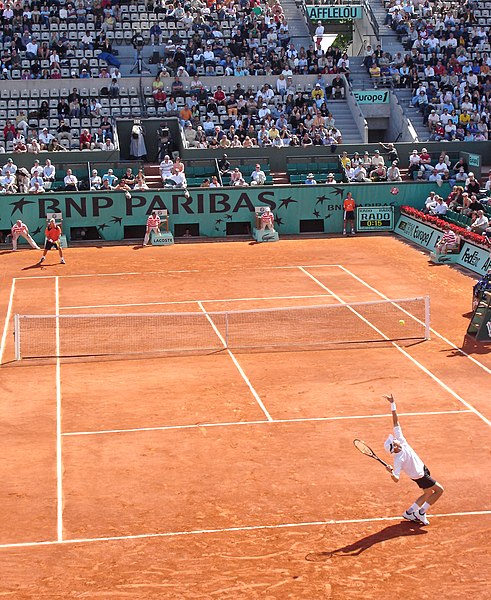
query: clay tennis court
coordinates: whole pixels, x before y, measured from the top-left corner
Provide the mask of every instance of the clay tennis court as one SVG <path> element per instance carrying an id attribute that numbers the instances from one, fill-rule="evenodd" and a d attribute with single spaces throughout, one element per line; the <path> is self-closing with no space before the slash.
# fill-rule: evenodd
<path id="1" fill-rule="evenodd" d="M 64 267 L 51 252 L 43 269 L 30 268 L 39 257 L 35 250 L 4 254 L 1 293 L 1 429 L 0 556 L 2 597 L 23 598 L 239 599 L 401 598 L 489 598 L 491 533 L 490 356 L 485 348 L 469 354 L 460 351 L 469 316 L 473 277 L 446 266 L 431 266 L 426 255 L 389 235 L 343 239 L 283 240 L 276 244 L 221 243 L 138 249 L 130 247 L 69 248 Z M 269 308 L 326 305 L 428 296 L 431 301 L 431 339 L 339 344 L 316 348 L 218 350 L 189 354 L 113 356 L 15 360 L 13 321 L 14 314 L 206 313 Z M 357 452 L 351 441 L 361 437 L 383 456 L 383 442 L 391 428 L 390 409 L 381 394 L 394 392 L 404 433 L 446 489 L 442 498 L 429 512 L 429 528 L 402 521 L 401 514 L 419 493 L 405 475 L 396 486 L 381 465 Z M 166 328 L 149 328 L 142 339 L 166 339 Z M 115 326 L 114 335 L 123 348 L 137 342 Z M 258 313 L 257 337 L 268 313 Z"/>

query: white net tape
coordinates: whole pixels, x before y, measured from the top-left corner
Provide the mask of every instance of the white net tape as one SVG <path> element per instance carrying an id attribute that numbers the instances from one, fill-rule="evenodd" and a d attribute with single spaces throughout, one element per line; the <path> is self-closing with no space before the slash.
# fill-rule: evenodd
<path id="1" fill-rule="evenodd" d="M 219 312 L 131 314 L 29 315 L 15 315 L 16 358 L 148 354 L 218 351 L 226 347 L 232 349 L 294 347 L 316 347 L 339 343 L 425 339 L 429 337 L 429 302 L 427 298 L 409 298 L 409 299 L 330 305 Z"/>

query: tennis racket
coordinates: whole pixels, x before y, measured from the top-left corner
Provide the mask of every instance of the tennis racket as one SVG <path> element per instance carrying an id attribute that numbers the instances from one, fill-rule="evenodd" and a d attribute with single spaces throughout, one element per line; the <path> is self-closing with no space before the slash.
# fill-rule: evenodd
<path id="1" fill-rule="evenodd" d="M 389 467 L 389 465 L 375 454 L 375 453 L 366 443 L 356 438 L 353 442 L 356 448 L 362 453 L 374 459 L 379 462 L 386 467 Z"/>

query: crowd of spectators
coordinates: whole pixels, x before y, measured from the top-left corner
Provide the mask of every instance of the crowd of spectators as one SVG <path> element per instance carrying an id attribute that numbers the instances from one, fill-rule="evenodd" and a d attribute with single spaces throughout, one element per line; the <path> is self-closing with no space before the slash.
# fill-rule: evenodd
<path id="1" fill-rule="evenodd" d="M 487 236 L 491 236 L 490 218 L 487 209 L 489 197 L 486 197 L 478 192 L 473 192 L 475 189 L 473 178 L 469 177 L 467 181 L 464 185 L 455 185 L 446 199 L 439 195 L 435 191 L 431 191 L 425 202 L 424 213 L 440 217 L 444 217 L 451 214 L 450 210 L 469 218 L 468 224 L 466 227 L 468 231 Z M 491 187 L 491 175 L 484 190 L 488 193 Z"/>
<path id="2" fill-rule="evenodd" d="M 87 189 L 94 191 L 102 190 L 107 191 L 115 190 L 125 192 L 129 199 L 131 195 L 131 190 L 143 191 L 149 189 L 143 168 L 134 169 L 128 166 L 121 177 L 115 176 L 114 169 L 110 168 L 101 176 L 96 169 L 92 169 L 90 178 L 84 177 L 81 181 L 71 168 L 66 169 L 63 176 L 57 177 L 57 168 L 49 158 L 45 159 L 42 164 L 39 159 L 35 159 L 30 169 L 17 166 L 12 158 L 9 158 L 1 168 L 0 179 L 0 193 L 4 194 L 21 193 L 39 194 L 48 192 L 52 190 L 75 192 Z"/>
<path id="3" fill-rule="evenodd" d="M 252 86 L 245 87 L 239 82 L 229 90 L 220 85 L 214 90 L 208 90 L 197 75 L 193 78 L 188 92 L 181 90 L 182 82 L 178 76 L 174 79 L 168 99 L 163 90 L 164 83 L 159 75 L 152 84 L 153 102 L 162 103 L 165 114 L 177 116 L 184 131 L 184 137 L 188 148 L 241 148 L 294 146 L 298 147 L 317 146 L 330 146 L 332 153 L 342 141 L 342 132 L 336 127 L 334 118 L 328 108 L 328 99 L 344 97 L 345 84 L 341 76 L 335 76 L 331 83 L 326 83 L 322 75 L 318 74 L 316 83 L 298 91 L 292 75 L 280 73 L 275 86 L 266 83 L 257 89 Z"/>
<path id="4" fill-rule="evenodd" d="M 62 2 L 47 0 L 41 4 L 32 0 L 21 2 L 15 0 L 5 3 L 0 11 L 0 42 L 3 47 L 0 63 L 0 73 L 3 78 L 32 79 L 58 79 L 68 77 L 118 77 L 121 63 L 115 46 L 133 43 L 137 59 L 137 40 L 141 39 L 144 44 L 159 48 L 161 70 L 168 74 L 194 75 L 226 75 L 233 76 L 278 74 L 287 69 L 297 74 L 320 73 L 349 73 L 349 58 L 336 51 L 324 51 L 320 45 L 298 48 L 290 40 L 289 26 L 279 1 L 253 0 L 215 4 L 198 0 L 170 3 L 146 1 L 122 3 L 105 0 Z"/>
<path id="5" fill-rule="evenodd" d="M 13 112 L 16 116 L 2 121 L 0 132 L 0 153 L 7 151 L 18 153 L 28 153 L 37 154 L 44 151 L 54 152 L 72 150 L 106 150 L 110 151 L 115 149 L 115 137 L 113 124 L 109 117 L 101 114 L 102 105 L 98 97 L 89 98 L 88 93 L 84 97 L 78 88 L 74 88 L 64 96 L 54 99 L 39 99 L 38 108 L 27 111 L 22 107 Z"/>
<path id="6" fill-rule="evenodd" d="M 0 193 L 4 194 L 21 193 L 43 193 L 50 189 L 56 177 L 56 167 L 48 157 L 42 165 L 39 160 L 35 160 L 31 169 L 29 170 L 24 167 L 18 167 L 14 162 L 12 158 L 8 158 L 5 164 L 1 167 L 0 186 Z"/>
<path id="7" fill-rule="evenodd" d="M 399 167 L 399 159 L 397 151 L 393 143 L 386 144 L 380 143 L 384 151 L 384 154 L 377 148 L 371 156 L 367 150 L 362 154 L 355 152 L 353 156 L 349 157 L 346 151 L 340 157 L 340 161 L 344 174 L 345 180 L 350 183 L 365 182 L 398 182 L 402 181 L 402 176 Z"/>
<path id="8" fill-rule="evenodd" d="M 491 112 L 491 34 L 489 18 L 481 19 L 479 4 L 468 0 L 461 3 L 454 0 L 447 2 L 428 0 L 389 0 L 386 21 L 399 36 L 406 52 L 397 52 L 393 57 L 379 46 L 374 50 L 368 46 L 364 63 L 372 78 L 375 87 L 382 85 L 410 88 L 413 92 L 411 104 L 422 112 L 424 123 L 429 127 L 429 141 L 486 141 L 490 138 Z"/>

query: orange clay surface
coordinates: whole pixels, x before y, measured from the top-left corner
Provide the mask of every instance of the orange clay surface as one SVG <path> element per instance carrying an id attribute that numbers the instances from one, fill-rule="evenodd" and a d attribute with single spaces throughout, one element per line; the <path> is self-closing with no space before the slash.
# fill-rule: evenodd
<path id="1" fill-rule="evenodd" d="M 430 265 L 427 255 L 388 235 L 292 241 L 258 245 L 236 242 L 149 247 L 68 248 L 64 267 L 52 251 L 42 269 L 34 266 L 40 254 L 31 250 L 1 253 L 0 324 L 2 362 L 0 370 L 0 598 L 25 599 L 237 600 L 406 599 L 489 599 L 491 595 L 491 485 L 490 401 L 491 357 L 486 347 L 460 350 L 468 322 L 474 276 L 449 267 Z M 58 366 L 54 360 L 14 360 L 13 314 L 55 314 L 57 286 L 60 314 L 199 311 L 198 300 L 210 311 L 338 303 L 431 295 L 432 340 L 415 344 L 362 344 L 305 351 L 233 352 L 237 365 L 228 352 L 186 356 L 61 360 Z M 386 392 L 394 392 L 405 435 L 446 489 L 442 498 L 429 512 L 429 528 L 402 521 L 400 516 L 418 495 L 418 487 L 404 476 L 396 486 L 381 465 L 357 452 L 351 441 L 360 437 L 384 457 L 383 441 L 392 428 Z M 165 330 L 145 333 L 165 340 Z"/>

